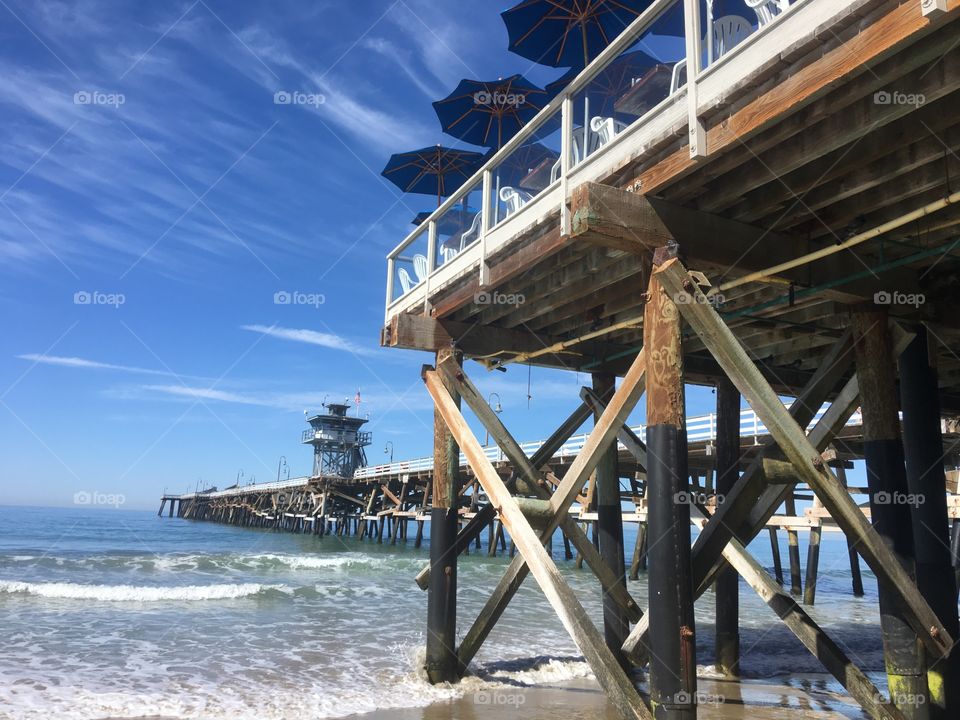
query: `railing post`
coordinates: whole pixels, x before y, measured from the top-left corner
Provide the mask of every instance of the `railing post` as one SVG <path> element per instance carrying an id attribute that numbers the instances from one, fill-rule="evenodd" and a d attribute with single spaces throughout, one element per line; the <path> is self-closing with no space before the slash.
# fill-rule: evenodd
<path id="1" fill-rule="evenodd" d="M 387 269 L 388 271 L 386 287 L 385 316 L 385 325 L 389 320 L 389 308 L 393 300 L 395 268 L 396 263 L 395 259 L 392 255 L 387 257 Z"/>
<path id="2" fill-rule="evenodd" d="M 490 196 L 493 188 L 492 172 L 488 169 L 483 172 L 482 181 L 482 195 L 480 241 L 481 255 L 479 269 L 479 286 L 482 288 L 487 286 L 489 279 L 489 268 L 487 264 L 487 237 L 491 224 L 493 203 L 498 200 Z"/>
<path id="3" fill-rule="evenodd" d="M 563 97 L 561 108 L 561 200 L 560 215 L 561 235 L 569 235 L 571 231 L 571 220 L 569 208 L 567 204 L 569 175 L 572 166 L 573 114 L 572 101 L 569 95 Z"/>
<path id="4" fill-rule="evenodd" d="M 431 278 L 436 266 L 436 220 L 431 220 L 428 225 L 427 271 L 427 275 L 424 279 L 424 314 L 429 314 L 430 310 L 430 301 L 429 303 Z"/>
<path id="5" fill-rule="evenodd" d="M 934 18 L 948 11 L 948 4 L 947 0 L 921 0 L 921 5 L 922 15 L 926 17 Z"/>
<path id="6" fill-rule="evenodd" d="M 686 64 L 687 76 L 686 91 L 688 106 L 689 144 L 690 158 L 706 157 L 706 133 L 705 128 L 699 116 L 697 82 L 702 54 L 701 32 L 699 12 L 699 0 L 684 0 L 685 29 L 686 39 Z M 712 46 L 712 27 L 708 32 L 708 41 Z"/>

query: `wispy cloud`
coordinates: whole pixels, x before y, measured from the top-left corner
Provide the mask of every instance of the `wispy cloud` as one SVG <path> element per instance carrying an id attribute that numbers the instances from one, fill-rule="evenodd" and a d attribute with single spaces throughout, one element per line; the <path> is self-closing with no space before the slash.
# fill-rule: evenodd
<path id="1" fill-rule="evenodd" d="M 103 362 L 76 357 L 48 355 L 28 353 L 15 356 L 18 358 L 38 364 L 42 364 L 73 368 L 97 370 L 105 370 L 170 377 L 184 377 L 170 371 Z"/>
<path id="2" fill-rule="evenodd" d="M 214 401 L 254 405 L 269 406 L 275 404 L 264 399 L 260 399 L 252 396 L 202 387 L 194 387 L 182 385 L 143 385 L 142 390 L 157 392 L 201 401 L 209 400 Z"/>
<path id="3" fill-rule="evenodd" d="M 242 329 L 281 339 L 303 343 L 351 353 L 357 355 L 363 355 L 367 356 L 375 354 L 375 349 L 371 347 L 360 345 L 348 339 L 336 334 L 323 332 L 307 329 L 290 328 L 253 324 L 240 326 Z"/>

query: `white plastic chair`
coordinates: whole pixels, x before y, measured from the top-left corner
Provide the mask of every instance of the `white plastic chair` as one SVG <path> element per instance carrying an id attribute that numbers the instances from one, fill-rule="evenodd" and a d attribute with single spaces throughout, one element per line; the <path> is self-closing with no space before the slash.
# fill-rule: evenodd
<path id="1" fill-rule="evenodd" d="M 572 148 L 573 160 L 572 165 L 578 165 L 584 157 L 584 127 L 578 127 L 573 129 L 572 140 Z M 560 177 L 562 162 L 562 158 L 559 157 L 551 169 L 551 183 L 556 181 Z M 597 136 L 591 133 L 590 142 L 590 153 L 594 152 L 599 147 Z"/>
<path id="2" fill-rule="evenodd" d="M 602 147 L 614 139 L 614 137 L 626 128 L 627 124 L 610 117 L 594 116 L 591 121 L 590 128 L 597 138 L 596 143 L 597 148 Z"/>
<path id="3" fill-rule="evenodd" d="M 441 247 L 441 254 L 443 259 L 443 263 L 447 263 L 457 256 L 458 252 L 456 249 L 448 247 Z"/>
<path id="4" fill-rule="evenodd" d="M 480 225 L 482 221 L 482 214 L 477 212 L 469 228 L 461 235 L 459 247 L 459 251 L 463 251 L 467 246 L 479 238 L 480 230 Z"/>
<path id="5" fill-rule="evenodd" d="M 398 277 L 400 281 L 402 292 L 403 295 L 409 293 L 415 284 L 412 280 L 409 274 L 405 268 L 398 268 Z"/>
<path id="6" fill-rule="evenodd" d="M 759 25 L 761 28 L 770 23 L 779 15 L 790 9 L 790 0 L 745 0 L 745 4 L 752 9 L 753 9 L 757 16 Z"/>
<path id="7" fill-rule="evenodd" d="M 729 15 L 716 19 L 713 23 L 713 56 L 715 62 L 749 36 L 754 29 L 747 19 L 734 15 Z M 687 62 L 685 57 L 675 64 L 673 70 L 670 93 L 674 94 L 683 85 L 680 81 L 680 73 L 686 70 Z M 705 47 L 708 40 L 706 36 L 702 42 Z"/>
<path id="8" fill-rule="evenodd" d="M 419 282 L 425 280 L 428 274 L 428 262 L 426 257 L 421 254 L 415 254 L 413 260 L 414 271 Z"/>
<path id="9" fill-rule="evenodd" d="M 507 186 L 500 189 L 500 200 L 506 204 L 506 218 L 521 208 L 533 198 L 530 193 Z"/>

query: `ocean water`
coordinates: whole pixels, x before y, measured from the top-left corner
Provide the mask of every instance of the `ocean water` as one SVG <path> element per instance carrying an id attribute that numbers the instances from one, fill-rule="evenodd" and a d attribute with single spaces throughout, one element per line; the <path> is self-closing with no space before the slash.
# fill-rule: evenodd
<path id="1" fill-rule="evenodd" d="M 333 718 L 385 708 L 418 707 L 491 688 L 554 684 L 591 674 L 533 580 L 529 578 L 476 658 L 473 677 L 457 686 L 430 686 L 421 675 L 427 597 L 412 580 L 428 558 L 428 540 L 421 549 L 328 536 L 324 538 L 157 517 L 154 512 L 0 507 L 0 609 L 4 642 L 0 658 L 0 718 L 90 718 L 154 716 L 185 718 Z M 874 578 L 865 570 L 866 598 L 852 598 L 845 546 L 841 537 L 825 532 L 817 606 L 810 612 L 882 688 L 882 659 Z M 835 689 L 818 664 L 748 587 L 741 585 L 743 671 L 752 678 L 808 673 L 826 689 Z M 464 634 L 502 572 L 507 558 L 487 558 L 485 549 L 460 561 L 459 633 Z M 709 592 L 697 604 L 698 659 L 703 675 L 711 675 L 713 598 Z M 600 617 L 599 589 L 589 573 L 559 559 L 564 574 L 594 619 Z M 768 567 L 773 563 L 765 535 L 751 549 Z M 628 587 L 644 608 L 647 598 L 645 575 Z M 632 549 L 633 529 L 628 526 L 627 547 Z M 562 545 L 557 541 L 554 554 L 562 558 Z M 786 568 L 786 538 L 781 541 Z"/>

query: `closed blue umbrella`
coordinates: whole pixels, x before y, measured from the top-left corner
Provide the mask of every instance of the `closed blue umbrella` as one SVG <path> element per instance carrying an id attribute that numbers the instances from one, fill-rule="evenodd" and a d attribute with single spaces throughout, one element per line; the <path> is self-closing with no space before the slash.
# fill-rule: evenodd
<path id="1" fill-rule="evenodd" d="M 510 39 L 509 49 L 524 57 L 549 66 L 583 68 L 648 7 L 652 0 L 524 0 L 501 14 Z"/>
<path id="2" fill-rule="evenodd" d="M 498 149 L 512 137 L 544 107 L 552 96 L 545 90 L 533 84 L 521 75 L 516 75 L 492 81 L 462 80 L 454 91 L 444 99 L 434 102 L 433 105 L 444 132 L 471 144 Z"/>
<path id="3" fill-rule="evenodd" d="M 381 174 L 400 188 L 403 192 L 436 195 L 439 207 L 442 197 L 452 194 L 480 169 L 484 158 L 482 153 L 448 148 L 437 145 L 412 151 L 392 155 Z"/>

